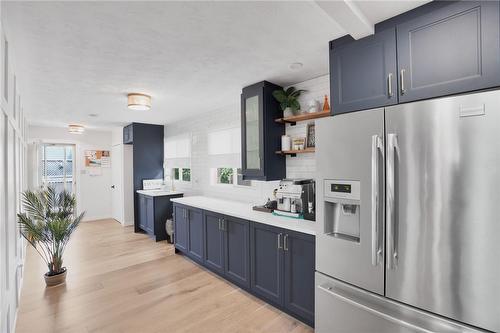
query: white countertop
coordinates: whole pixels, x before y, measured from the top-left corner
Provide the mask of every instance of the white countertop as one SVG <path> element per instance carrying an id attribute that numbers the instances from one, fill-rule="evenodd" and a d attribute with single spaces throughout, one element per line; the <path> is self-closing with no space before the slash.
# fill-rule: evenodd
<path id="1" fill-rule="evenodd" d="M 174 198 L 171 201 L 181 204 L 214 212 L 252 221 L 274 226 L 312 235 L 315 235 L 315 222 L 301 219 L 298 219 L 276 216 L 270 213 L 255 211 L 251 208 L 256 205 L 254 204 L 245 203 L 223 199 L 219 199 L 202 196 L 188 196 L 190 197 Z"/>
<path id="2" fill-rule="evenodd" d="M 183 192 L 174 191 L 162 190 L 137 190 L 136 192 L 140 194 L 141 194 L 153 197 L 162 196 L 170 196 L 183 194 Z"/>

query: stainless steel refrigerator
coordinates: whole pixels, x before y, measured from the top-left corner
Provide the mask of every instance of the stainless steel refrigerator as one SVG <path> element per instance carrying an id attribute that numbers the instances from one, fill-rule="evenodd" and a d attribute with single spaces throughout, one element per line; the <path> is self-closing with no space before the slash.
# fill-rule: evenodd
<path id="1" fill-rule="evenodd" d="M 316 331 L 322 332 L 464 332 L 485 330 L 500 332 L 500 90 L 465 95 L 443 98 L 339 115 L 317 121 L 317 220 L 316 255 Z"/>

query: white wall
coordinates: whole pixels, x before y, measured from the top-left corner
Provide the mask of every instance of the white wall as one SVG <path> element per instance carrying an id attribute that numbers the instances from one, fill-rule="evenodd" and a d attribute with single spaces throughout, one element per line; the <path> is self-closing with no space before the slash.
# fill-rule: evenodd
<path id="1" fill-rule="evenodd" d="M 88 170 L 84 166 L 84 156 L 85 150 L 111 150 L 112 135 L 111 131 L 106 131 L 86 130 L 82 135 L 70 134 L 66 128 L 56 127 L 29 126 L 29 142 L 50 143 L 76 144 L 75 168 L 76 186 L 77 208 L 79 212 L 86 210 L 85 221 L 108 218 L 112 217 L 111 184 L 112 186 L 111 168 L 102 168 L 102 174 L 97 176 L 89 174 Z M 30 172 L 37 172 L 37 170 L 30 170 Z"/>
<path id="2" fill-rule="evenodd" d="M 240 104 L 235 104 L 217 110 L 206 112 L 191 119 L 187 119 L 171 124 L 165 125 L 165 141 L 172 137 L 191 136 L 191 155 L 190 162 L 192 178 L 191 183 L 186 183 L 179 182 L 175 184 L 177 190 L 184 191 L 186 195 L 206 195 L 254 203 L 261 203 L 272 195 L 273 189 L 277 187 L 278 181 L 268 182 L 253 181 L 251 187 L 240 187 L 229 185 L 211 185 L 209 159 L 207 141 L 208 133 L 219 129 L 240 128 Z M 316 170 L 316 162 L 314 153 L 310 154 L 300 154 L 295 157 L 287 157 L 287 168 L 286 172 L 288 178 L 313 178 Z M 325 75 L 320 77 L 293 85 L 297 88 L 309 90 L 299 98 L 303 109 L 307 108 L 308 100 L 317 99 L 321 105 L 325 94 L 329 96 L 329 76 Z M 293 126 L 286 124 L 286 133 L 292 137 L 297 136 L 305 137 L 307 121 Z M 165 168 L 170 168 L 167 164 Z"/>
<path id="3" fill-rule="evenodd" d="M 26 130 L 26 123 L 21 95 L 19 89 L 19 83 L 15 77 L 14 41 L 10 40 L 4 34 L 4 30 L 0 23 L 0 102 L 1 106 L 0 117 L 0 276 L 0 332 L 13 332 L 17 312 L 25 252 L 25 241 L 20 235 L 17 226 L 17 214 L 20 210 L 20 192 L 26 189 L 27 183 L 26 171 L 27 147 L 25 140 Z M 8 49 L 4 46 L 8 40 Z M 4 57 L 6 48 L 8 56 Z M 3 71 L 7 65 L 7 72 Z"/>

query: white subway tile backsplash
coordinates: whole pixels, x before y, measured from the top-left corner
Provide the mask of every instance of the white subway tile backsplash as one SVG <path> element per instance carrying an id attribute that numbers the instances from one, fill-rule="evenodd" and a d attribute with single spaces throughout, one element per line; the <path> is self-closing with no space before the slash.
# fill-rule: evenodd
<path id="1" fill-rule="evenodd" d="M 187 119 L 171 124 L 165 125 L 165 139 L 176 136 L 190 134 L 192 139 L 191 150 L 191 173 L 192 183 L 186 184 L 176 183 L 176 190 L 183 191 L 188 195 L 204 195 L 229 199 L 246 202 L 261 203 L 272 196 L 272 192 L 278 186 L 279 181 L 266 182 L 258 181 L 253 181 L 251 186 L 213 185 L 210 181 L 210 166 L 208 162 L 208 135 L 210 131 L 234 128 L 240 128 L 240 104 L 235 104 L 212 111 L 207 112 L 191 119 Z M 306 110 L 308 102 L 312 99 L 318 100 L 322 108 L 324 95 L 329 95 L 329 74 L 303 82 L 294 84 L 295 88 L 308 90 L 299 99 L 302 109 Z M 300 154 L 295 157 L 286 156 L 287 167 L 286 174 L 288 178 L 315 178 L 316 164 L 315 153 L 310 154 Z M 292 137 L 306 137 L 306 127 L 308 122 L 300 122 L 293 126 L 286 124 L 286 134 Z"/>

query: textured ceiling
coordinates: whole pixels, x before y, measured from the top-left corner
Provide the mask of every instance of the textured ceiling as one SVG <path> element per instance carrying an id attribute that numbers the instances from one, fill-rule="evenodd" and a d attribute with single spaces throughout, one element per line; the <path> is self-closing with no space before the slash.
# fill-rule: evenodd
<path id="1" fill-rule="evenodd" d="M 15 57 L 14 63 L 25 110 L 31 124 L 64 125 L 70 123 L 80 123 L 92 127 L 110 127 L 135 121 L 155 123 L 169 123 L 229 105 L 238 105 L 241 87 L 264 79 L 284 85 L 302 81 L 328 73 L 328 41 L 344 35 L 345 31 L 312 1 L 276 2 L 8 2 L 2 1 L 2 19 Z M 415 7 L 423 2 L 407 1 L 394 5 L 393 1 L 377 2 L 359 2 L 360 10 L 374 23 Z M 129 91 L 152 94 L 153 106 L 151 111 L 131 111 L 126 108 L 126 95 Z M 302 69 L 295 71 L 289 70 L 289 63 L 300 62 L 304 64 Z M 90 117 L 94 112 L 99 117 Z"/>

